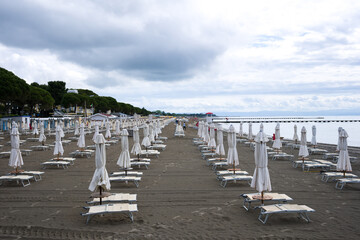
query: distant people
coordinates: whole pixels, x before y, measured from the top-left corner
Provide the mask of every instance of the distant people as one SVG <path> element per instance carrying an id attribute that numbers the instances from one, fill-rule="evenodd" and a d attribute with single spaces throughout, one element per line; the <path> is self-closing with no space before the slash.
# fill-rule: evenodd
<path id="1" fill-rule="evenodd" d="M 186 125 L 184 121 L 183 125 L 183 129 L 185 132 L 186 128 Z"/>
<path id="2" fill-rule="evenodd" d="M 275 132 L 273 135 L 273 139 L 275 142 Z"/>

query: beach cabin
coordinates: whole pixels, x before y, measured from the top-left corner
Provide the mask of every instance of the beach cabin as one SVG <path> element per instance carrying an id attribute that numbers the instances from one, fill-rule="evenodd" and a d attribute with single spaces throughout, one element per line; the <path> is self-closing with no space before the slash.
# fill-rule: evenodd
<path id="1" fill-rule="evenodd" d="M 1 131 L 7 131 L 11 129 L 11 124 L 14 120 L 18 125 L 19 127 L 19 130 L 25 130 L 29 129 L 30 123 L 30 116 L 16 116 L 12 117 L 4 117 L 0 119 L 0 125 Z"/>

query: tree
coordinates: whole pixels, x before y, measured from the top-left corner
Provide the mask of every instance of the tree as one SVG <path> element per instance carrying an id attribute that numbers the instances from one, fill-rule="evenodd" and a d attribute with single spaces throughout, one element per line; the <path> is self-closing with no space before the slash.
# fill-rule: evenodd
<path id="1" fill-rule="evenodd" d="M 48 90 L 51 95 L 54 99 L 55 101 L 55 105 L 60 105 L 63 97 L 64 95 L 67 91 L 66 87 L 66 83 L 62 81 L 49 81 L 48 84 Z"/>
<path id="2" fill-rule="evenodd" d="M 34 110 L 34 108 L 37 104 L 39 106 L 39 110 L 46 110 L 51 109 L 55 101 L 48 91 L 45 90 L 41 88 L 30 85 L 29 87 L 30 91 L 29 92 L 29 96 L 27 100 L 30 115 L 32 115 Z"/>
<path id="3" fill-rule="evenodd" d="M 66 108 L 72 107 L 79 104 L 79 105 L 81 104 L 81 100 L 78 95 L 79 94 L 73 93 L 65 93 L 63 96 L 61 103 L 62 106 Z"/>

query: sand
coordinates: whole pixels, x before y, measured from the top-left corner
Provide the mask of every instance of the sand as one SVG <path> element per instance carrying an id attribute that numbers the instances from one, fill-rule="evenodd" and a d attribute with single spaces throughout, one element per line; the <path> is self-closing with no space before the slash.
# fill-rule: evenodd
<path id="1" fill-rule="evenodd" d="M 66 169 L 46 169 L 42 181 L 36 182 L 25 188 L 15 184 L 5 184 L 0 187 L 0 239 L 344 239 L 360 239 L 360 185 L 347 186 L 342 190 L 334 189 L 335 183 L 323 183 L 318 172 L 303 172 L 299 169 L 294 169 L 289 161 L 269 161 L 269 169 L 271 177 L 273 192 L 285 193 L 294 199 L 293 203 L 305 204 L 317 211 L 309 215 L 313 222 L 307 223 L 293 214 L 275 215 L 271 217 L 265 226 L 257 220 L 259 209 L 247 211 L 243 208 L 240 194 L 256 192 L 246 183 L 229 183 L 225 189 L 221 187 L 213 172 L 201 157 L 198 148 L 192 144 L 192 138 L 196 136 L 196 130 L 188 128 L 184 138 L 174 138 L 175 125 L 171 124 L 163 130 L 162 136 L 168 136 L 167 146 L 158 159 L 154 158 L 148 170 L 143 170 L 144 174 L 138 189 L 131 183 L 113 183 L 110 192 L 136 193 L 138 197 L 138 212 L 134 214 L 134 223 L 124 214 L 106 215 L 102 217 L 94 217 L 87 226 L 81 214 L 91 193 L 87 188 L 94 172 L 94 158 L 78 158 L 73 166 Z M 52 158 L 52 151 L 36 151 L 24 157 L 24 170 L 41 170 L 40 163 Z M 252 150 L 243 144 L 238 144 L 237 148 L 239 155 L 240 169 L 248 171 L 251 176 L 254 170 L 254 159 Z M 116 163 L 120 153 L 120 143 L 107 148 L 107 169 L 109 173 L 119 169 Z M 1 174 L 5 174 L 11 170 L 8 166 L 8 158 L 2 158 L 0 162 Z M 65 156 L 77 148 L 75 141 L 65 147 Z M 360 174 L 359 160 L 353 164 L 354 174 Z M 28 148 L 39 143 L 28 142 L 21 148 Z M 92 135 L 86 135 L 86 144 L 90 146 Z M 285 148 L 286 152 L 297 155 L 297 150 Z M 6 135 L 0 144 L 4 144 L 10 138 Z M 53 136 L 47 139 L 48 143 L 55 141 Z M 4 146 L 3 151 L 9 150 L 10 146 Z M 21 139 L 32 137 L 22 135 Z M 133 138 L 129 139 L 131 147 Z M 65 139 L 73 135 L 67 134 Z M 335 146 L 326 146 L 331 149 Z"/>

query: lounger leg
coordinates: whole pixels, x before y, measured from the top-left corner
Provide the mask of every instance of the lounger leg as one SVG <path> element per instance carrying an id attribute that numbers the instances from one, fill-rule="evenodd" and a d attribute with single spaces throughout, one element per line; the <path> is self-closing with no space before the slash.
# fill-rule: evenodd
<path id="1" fill-rule="evenodd" d="M 246 202 L 246 198 L 245 200 L 244 198 L 243 207 L 246 211 L 250 211 L 249 210 L 251 207 L 251 202 L 247 201 Z M 246 203 L 248 203 L 248 205 L 246 208 Z"/>
<path id="2" fill-rule="evenodd" d="M 299 216 L 303 219 L 308 223 L 310 222 L 310 218 L 309 218 L 307 213 L 305 212 L 301 213 L 299 213 Z"/>
<path id="3" fill-rule="evenodd" d="M 133 216 L 132 212 L 128 212 L 130 213 L 128 214 L 131 220 L 131 222 L 134 222 Z"/>
<path id="4" fill-rule="evenodd" d="M 139 185 L 138 181 L 134 181 L 134 183 L 138 189 Z"/>
<path id="5" fill-rule="evenodd" d="M 263 212 L 260 212 L 258 219 L 258 220 L 264 224 L 266 224 L 266 223 L 268 219 L 270 214 L 263 214 Z M 265 215 L 264 220 L 262 218 L 263 215 Z"/>
<path id="6" fill-rule="evenodd" d="M 90 214 L 87 218 L 86 223 L 87 224 L 88 224 L 92 216 Z"/>
<path id="7" fill-rule="evenodd" d="M 345 184 L 344 183 L 340 183 L 340 181 L 338 181 L 335 186 L 336 189 L 342 190 Z"/>

